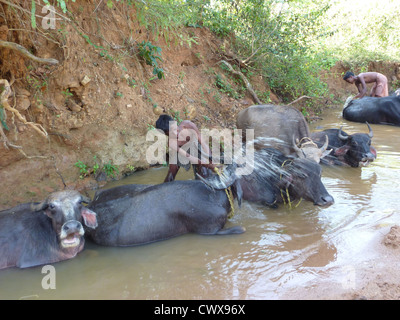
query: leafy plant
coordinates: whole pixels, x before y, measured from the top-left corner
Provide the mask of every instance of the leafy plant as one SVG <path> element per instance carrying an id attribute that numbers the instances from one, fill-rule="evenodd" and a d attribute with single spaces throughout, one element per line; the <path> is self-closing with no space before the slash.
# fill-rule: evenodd
<path id="1" fill-rule="evenodd" d="M 132 165 L 129 164 L 126 166 L 127 168 L 130 172 L 134 172 L 136 168 Z"/>
<path id="2" fill-rule="evenodd" d="M 93 167 L 93 174 L 95 175 L 100 166 L 97 162 L 97 156 L 94 156 L 93 159 L 95 163 Z"/>
<path id="3" fill-rule="evenodd" d="M 104 165 L 103 169 L 107 176 L 107 177 L 111 177 L 115 178 L 115 175 L 119 173 L 119 171 L 118 166 L 111 164 L 111 160 L 110 162 Z"/>
<path id="4" fill-rule="evenodd" d="M 68 87 L 65 91 L 61 91 L 61 93 L 65 96 L 66 100 L 67 100 L 74 95 L 70 91 Z"/>
<path id="5" fill-rule="evenodd" d="M 88 167 L 87 165 L 80 160 L 73 165 L 79 169 L 80 177 L 82 179 L 88 175 L 89 174 Z"/>
<path id="6" fill-rule="evenodd" d="M 134 88 L 138 85 L 137 84 L 135 80 L 136 79 L 130 78 L 129 78 L 126 80 L 129 87 Z"/>
<path id="7" fill-rule="evenodd" d="M 157 76 L 159 80 L 165 77 L 164 70 L 158 66 L 158 60 L 162 62 L 162 58 L 158 55 L 160 54 L 162 50 L 160 47 L 152 45 L 151 42 L 142 41 L 138 46 L 139 50 L 139 56 L 145 61 L 147 65 L 153 66 L 153 74 Z"/>

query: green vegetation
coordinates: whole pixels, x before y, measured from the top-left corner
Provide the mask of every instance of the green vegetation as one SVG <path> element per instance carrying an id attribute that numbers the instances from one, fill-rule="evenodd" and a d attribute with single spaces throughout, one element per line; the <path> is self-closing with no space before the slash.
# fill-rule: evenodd
<path id="1" fill-rule="evenodd" d="M 400 46 L 400 38 L 397 33 L 400 27 L 400 2 L 395 0 L 339 0 L 326 12 L 326 19 L 330 22 L 326 29 L 327 35 L 321 43 L 329 54 L 328 56 L 347 62 L 351 66 L 362 68 L 369 61 L 400 61 L 400 53 L 398 49 Z"/>
<path id="2" fill-rule="evenodd" d="M 80 177 L 82 179 L 88 175 L 89 173 L 88 166 L 80 160 L 73 165 L 79 169 Z"/>
<path id="3" fill-rule="evenodd" d="M 85 163 L 80 160 L 73 165 L 79 169 L 79 177 L 82 179 L 92 174 L 95 176 L 99 169 L 100 169 L 100 165 L 97 161 L 97 156 L 93 156 L 93 161 L 94 163 L 92 167 L 91 167 Z M 110 160 L 108 163 L 104 164 L 100 171 L 104 171 L 107 177 L 110 177 L 115 178 L 115 176 L 120 173 L 119 172 L 118 166 L 112 164 Z M 132 172 L 135 168 L 131 166 L 130 169 Z"/>
<path id="4" fill-rule="evenodd" d="M 238 99 L 242 97 L 232 86 L 229 82 L 225 81 L 220 74 L 218 74 L 216 75 L 215 84 L 217 88 L 218 88 L 220 92 L 224 93 L 231 97 L 235 99 Z"/>
<path id="5" fill-rule="evenodd" d="M 61 91 L 62 95 L 66 98 L 64 99 L 67 100 L 73 96 L 73 95 L 72 91 L 71 93 L 68 87 L 65 91 Z"/>
<path id="6" fill-rule="evenodd" d="M 319 1 L 303 0 L 171 0 L 149 0 L 145 2 L 135 2 L 139 21 L 156 35 L 163 35 L 167 42 L 175 37 L 178 44 L 182 37 L 181 26 L 207 27 L 218 35 L 232 41 L 235 52 L 249 71 L 259 73 L 265 78 L 272 89 L 288 100 L 304 95 L 318 97 L 327 95 L 327 85 L 319 79 L 320 70 L 329 70 L 339 59 L 351 67 L 365 68 L 370 61 L 385 60 L 400 61 L 399 51 L 400 39 L 397 35 L 400 25 L 400 3 L 395 0 L 325 0 Z"/>
<path id="7" fill-rule="evenodd" d="M 287 101 L 306 95 L 312 97 L 327 96 L 327 85 L 318 77 L 322 70 L 329 70 L 337 61 L 341 61 L 351 69 L 367 70 L 370 61 L 385 61 L 400 62 L 400 38 L 397 34 L 400 27 L 400 2 L 396 0 L 237 0 L 150 0 L 143 1 L 121 0 L 108 0 L 106 10 L 112 10 L 119 5 L 135 6 L 137 21 L 151 32 L 156 40 L 160 36 L 164 37 L 167 44 L 186 45 L 190 47 L 193 43 L 197 43 L 194 34 L 183 27 L 201 28 L 206 27 L 230 43 L 235 55 L 231 63 L 238 71 L 261 75 L 272 89 Z M 147 40 L 137 44 L 139 57 L 153 67 L 153 74 L 160 79 L 164 78 L 164 70 L 159 67 L 161 49 Z M 221 92 L 230 94 L 236 99 L 239 94 L 220 78 L 216 78 L 216 85 Z M 87 35 L 82 35 L 90 45 L 99 50 L 102 56 L 110 58 L 108 51 L 102 47 L 94 45 Z M 56 4 L 66 13 L 68 0 L 51 1 Z M 32 1 L 32 26 L 34 22 L 34 1 Z M 217 93 L 214 99 L 219 100 Z M 183 82 L 183 74 L 179 78 Z"/>
<path id="8" fill-rule="evenodd" d="M 157 76 L 159 80 L 165 77 L 164 72 L 164 70 L 158 66 L 158 64 L 157 60 L 163 61 L 159 55 L 162 51 L 160 47 L 152 45 L 151 42 L 147 42 L 143 41 L 138 45 L 139 51 L 139 56 L 144 59 L 147 65 L 153 66 L 153 74 Z"/>
<path id="9" fill-rule="evenodd" d="M 110 162 L 105 164 L 103 168 L 103 170 L 106 174 L 108 178 L 109 177 L 115 178 L 115 175 L 119 173 L 119 170 L 117 166 L 112 164 L 111 161 Z"/>

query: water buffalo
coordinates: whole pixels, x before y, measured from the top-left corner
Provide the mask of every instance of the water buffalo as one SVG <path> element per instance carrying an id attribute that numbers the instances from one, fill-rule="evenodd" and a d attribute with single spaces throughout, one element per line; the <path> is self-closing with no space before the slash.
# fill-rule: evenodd
<path id="1" fill-rule="evenodd" d="M 271 147 L 280 150 L 286 156 L 306 157 L 319 163 L 320 159 L 330 152 L 326 150 L 328 143 L 318 147 L 314 144 L 308 144 L 307 148 L 297 147 L 295 141 L 304 142 L 310 137 L 310 133 L 308 125 L 304 117 L 301 112 L 294 108 L 289 106 L 269 105 L 253 105 L 239 112 L 237 119 L 237 128 L 243 130 L 243 140 L 246 140 L 245 129 L 254 129 L 254 138 L 255 148 L 259 149 L 267 147 Z"/>
<path id="2" fill-rule="evenodd" d="M 144 244 L 162 240 L 188 233 L 195 233 L 207 235 L 217 235 L 241 233 L 246 230 L 239 226 L 223 229 L 231 209 L 231 204 L 224 190 L 212 190 L 199 180 L 190 180 L 186 181 L 177 181 L 156 185 L 127 185 L 99 191 L 95 195 L 93 200 L 88 207 L 97 212 L 98 228 L 87 230 L 89 236 L 96 244 L 110 246 L 131 246 Z M 238 199 L 240 202 L 240 195 L 238 191 Z"/>
<path id="3" fill-rule="evenodd" d="M 371 140 L 373 136 L 373 130 L 367 122 L 369 133 L 357 133 L 350 135 L 340 129 L 329 129 L 319 132 L 313 132 L 311 135 L 313 141 L 319 145 L 322 144 L 322 139 L 327 135 L 329 138 L 329 143 L 328 148 L 334 149 L 332 153 L 321 160 L 323 164 L 334 165 L 347 165 L 352 167 L 356 167 L 368 164 L 376 159 L 376 152 L 375 148 L 371 146 Z"/>
<path id="4" fill-rule="evenodd" d="M 53 263 L 75 257 L 84 248 L 84 230 L 82 226 L 82 221 L 88 228 L 96 228 L 97 222 L 95 213 L 82 205 L 90 200 L 75 191 L 66 190 L 52 193 L 42 203 L 26 203 L 0 212 L 0 269 L 11 267 L 25 268 L 45 264 Z"/>
<path id="5" fill-rule="evenodd" d="M 320 206 L 328 206 L 334 203 L 334 199 L 327 191 L 321 180 L 321 169 L 320 165 L 310 159 L 300 158 L 292 158 L 286 157 L 283 153 L 276 149 L 272 148 L 265 148 L 255 152 L 254 163 L 254 169 L 251 174 L 238 176 L 237 178 L 242 190 L 242 199 L 251 202 L 257 202 L 267 206 L 276 207 L 278 203 L 291 203 L 291 201 L 304 199 Z M 200 179 L 211 187 L 219 185 L 219 177 L 213 177 L 206 179 Z"/>
<path id="6" fill-rule="evenodd" d="M 350 121 L 359 122 L 366 122 L 374 124 L 390 124 L 400 126 L 400 95 L 393 95 L 391 96 L 377 98 L 375 97 L 365 97 L 361 99 L 346 101 L 343 111 L 343 118 Z"/>

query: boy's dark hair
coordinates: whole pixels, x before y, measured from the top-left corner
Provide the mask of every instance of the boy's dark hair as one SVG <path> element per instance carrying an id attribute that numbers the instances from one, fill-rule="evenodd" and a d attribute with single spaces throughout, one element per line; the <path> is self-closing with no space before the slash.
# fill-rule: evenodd
<path id="1" fill-rule="evenodd" d="M 355 76 L 353 72 L 350 71 L 346 72 L 346 73 L 343 78 L 343 80 L 345 80 L 352 76 Z"/>
<path id="2" fill-rule="evenodd" d="M 160 115 L 159 119 L 156 122 L 156 128 L 161 130 L 166 134 L 168 131 L 169 133 L 169 123 L 170 121 L 174 121 L 174 119 L 170 116 L 166 114 L 162 114 L 164 115 Z"/>

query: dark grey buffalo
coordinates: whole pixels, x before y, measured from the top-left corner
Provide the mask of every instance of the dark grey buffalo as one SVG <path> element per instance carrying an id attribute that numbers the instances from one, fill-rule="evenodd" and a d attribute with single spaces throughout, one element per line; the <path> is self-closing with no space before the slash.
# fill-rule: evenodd
<path id="1" fill-rule="evenodd" d="M 376 150 L 371 144 L 373 133 L 372 129 L 367 122 L 369 133 L 356 133 L 351 135 L 339 129 L 329 129 L 318 132 L 313 132 L 311 136 L 314 142 L 320 145 L 325 136 L 329 136 L 329 143 L 328 148 L 333 150 L 330 155 L 321 160 L 323 164 L 334 165 L 347 165 L 353 167 L 357 167 L 366 165 L 376 159 Z"/>
<path id="2" fill-rule="evenodd" d="M 320 159 L 330 152 L 327 149 L 327 143 L 319 147 L 314 144 L 310 144 L 310 133 L 308 125 L 304 117 L 301 112 L 294 108 L 289 106 L 269 105 L 253 105 L 239 112 L 237 119 L 237 128 L 242 130 L 243 138 L 248 141 L 248 137 L 246 137 L 246 129 L 254 129 L 254 140 L 255 148 L 259 149 L 271 147 L 280 150 L 285 156 L 304 157 L 311 159 L 319 163 Z M 308 142 L 306 149 L 301 147 L 301 143 Z M 297 141 L 300 146 L 296 145 Z"/>
<path id="3" fill-rule="evenodd" d="M 328 206 L 334 203 L 334 199 L 327 191 L 321 180 L 321 166 L 314 161 L 304 158 L 290 158 L 285 156 L 279 150 L 272 148 L 265 148 L 255 152 L 254 159 L 254 169 L 251 173 L 242 175 L 237 177 L 242 191 L 242 199 L 251 202 L 257 202 L 267 206 L 276 207 L 278 203 L 291 203 L 295 200 L 299 201 L 302 199 L 313 202 L 315 205 L 324 206 Z M 211 187 L 219 186 L 219 177 L 215 176 L 210 178 L 201 180 Z"/>
<path id="4" fill-rule="evenodd" d="M 346 101 L 343 111 L 343 118 L 350 121 L 377 124 L 383 124 L 400 125 L 400 95 L 391 95 L 393 96 L 381 97 L 380 98 L 374 97 L 365 97 L 361 99 Z"/>
<path id="5" fill-rule="evenodd" d="M 83 222 L 89 229 L 97 226 L 96 214 L 82 205 L 90 200 L 75 191 L 69 190 L 50 194 L 42 203 L 27 203 L 0 212 L 0 269 L 11 267 L 25 268 L 45 264 L 53 263 L 75 257 L 84 247 L 84 235 Z"/>
<path id="6" fill-rule="evenodd" d="M 110 246 L 131 246 L 144 244 L 167 239 L 188 233 L 195 233 L 207 235 L 216 235 L 240 233 L 245 232 L 244 228 L 238 226 L 224 229 L 231 207 L 230 202 L 224 190 L 212 190 L 199 180 L 190 180 L 188 181 L 177 181 L 156 185 L 127 185 L 99 191 L 95 195 L 89 207 L 97 213 L 98 227 L 94 230 L 87 230 L 88 234 L 96 244 Z"/>

